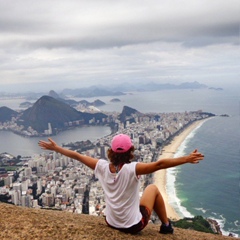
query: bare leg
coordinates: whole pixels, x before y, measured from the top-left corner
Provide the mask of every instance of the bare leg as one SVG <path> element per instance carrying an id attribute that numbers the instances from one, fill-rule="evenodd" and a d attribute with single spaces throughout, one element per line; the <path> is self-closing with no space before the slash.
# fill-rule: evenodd
<path id="1" fill-rule="evenodd" d="M 150 211 L 154 210 L 158 216 L 162 223 L 167 224 L 169 223 L 167 216 L 165 205 L 164 201 L 161 194 L 158 189 L 156 185 L 152 184 L 150 185 L 148 185 L 144 191 L 140 201 L 140 205 L 146 206 Z"/>

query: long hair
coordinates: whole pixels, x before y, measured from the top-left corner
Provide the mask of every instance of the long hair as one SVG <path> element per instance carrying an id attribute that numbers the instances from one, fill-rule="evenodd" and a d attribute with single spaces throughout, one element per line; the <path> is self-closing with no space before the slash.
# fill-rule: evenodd
<path id="1" fill-rule="evenodd" d="M 135 149 L 133 145 L 127 152 L 122 153 L 118 153 L 114 152 L 111 148 L 108 149 L 107 154 L 110 161 L 114 166 L 117 166 L 121 164 L 130 163 L 133 158 L 134 160 L 134 151 Z"/>

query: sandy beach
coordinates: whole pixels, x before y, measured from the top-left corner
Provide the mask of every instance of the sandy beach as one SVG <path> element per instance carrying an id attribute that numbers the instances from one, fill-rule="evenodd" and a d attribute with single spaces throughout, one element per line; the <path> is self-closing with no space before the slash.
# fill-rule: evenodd
<path id="1" fill-rule="evenodd" d="M 163 148 L 162 153 L 159 158 L 159 159 L 168 158 L 172 158 L 179 147 L 188 135 L 197 127 L 205 121 L 207 120 L 205 118 L 204 120 L 200 120 L 195 122 L 188 127 L 171 141 L 171 143 Z M 166 207 L 168 217 L 173 220 L 177 220 L 181 218 L 177 213 L 173 207 L 169 204 L 169 201 L 168 196 L 166 192 L 166 171 L 168 171 L 164 169 L 156 172 L 155 171 L 154 178 L 154 182 L 158 187 L 164 199 Z"/>

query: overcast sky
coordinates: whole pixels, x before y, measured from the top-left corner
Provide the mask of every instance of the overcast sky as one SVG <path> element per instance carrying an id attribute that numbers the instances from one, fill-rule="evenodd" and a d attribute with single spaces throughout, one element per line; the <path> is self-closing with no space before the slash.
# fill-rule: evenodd
<path id="1" fill-rule="evenodd" d="M 178 84 L 183 82 L 198 81 L 209 86 L 224 87 L 228 84 L 233 86 L 240 83 L 240 0 L 122 0 L 118 1 L 110 0 L 52 0 L 46 1 L 20 0 L 0 0 L 0 91 L 45 90 L 53 89 L 57 91 L 66 88 L 79 88 L 96 84 L 111 84 L 115 82 L 127 82 L 136 83 L 140 82 L 173 83 Z"/>

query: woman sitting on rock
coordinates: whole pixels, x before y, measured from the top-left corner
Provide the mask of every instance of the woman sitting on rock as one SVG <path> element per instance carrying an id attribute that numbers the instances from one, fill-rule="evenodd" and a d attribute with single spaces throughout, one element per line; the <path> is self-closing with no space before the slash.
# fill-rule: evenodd
<path id="1" fill-rule="evenodd" d="M 124 134 L 114 136 L 111 142 L 111 147 L 108 151 L 108 157 L 111 162 L 101 159 L 96 159 L 62 147 L 58 146 L 53 140 L 49 138 L 49 142 L 39 141 L 39 145 L 42 149 L 55 151 L 68 157 L 79 161 L 94 170 L 95 175 L 99 180 L 104 190 L 106 205 L 105 215 L 107 224 L 111 227 L 127 233 L 131 233 L 134 234 L 141 231 L 148 223 L 152 212 L 154 210 L 162 223 L 159 232 L 164 234 L 173 233 L 173 229 L 171 223 L 167 217 L 166 210 L 163 198 L 156 185 L 152 184 L 147 186 L 143 193 L 141 198 L 139 200 L 140 177 L 141 175 L 150 174 L 158 170 L 173 167 L 187 163 L 197 163 L 205 157 L 202 154 L 196 150 L 186 156 L 176 158 L 162 159 L 155 162 L 148 163 L 144 163 L 132 161 L 134 157 L 134 147 L 129 136 Z"/>

